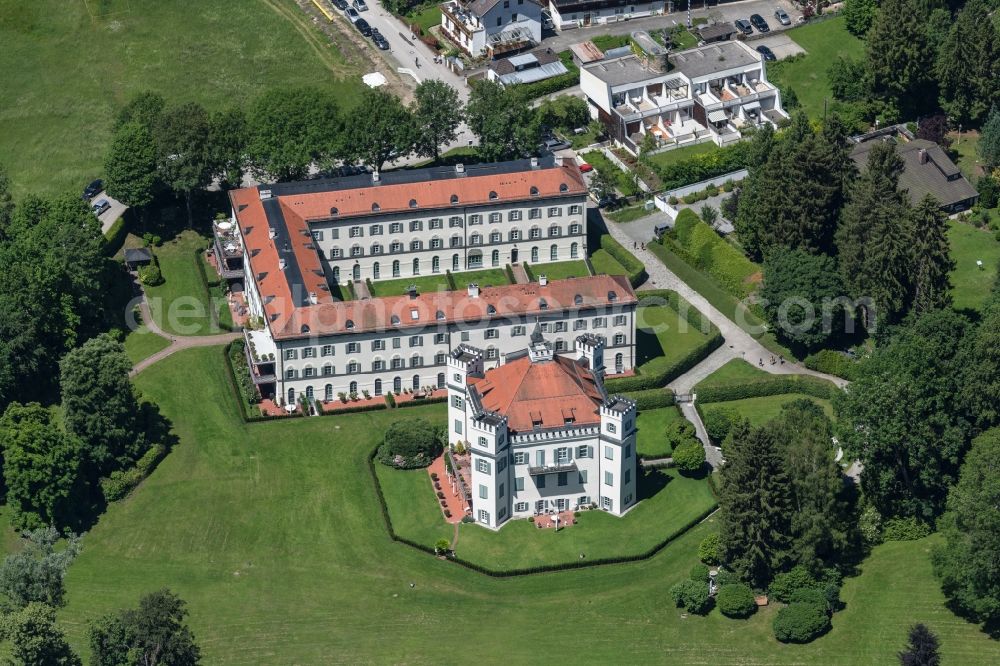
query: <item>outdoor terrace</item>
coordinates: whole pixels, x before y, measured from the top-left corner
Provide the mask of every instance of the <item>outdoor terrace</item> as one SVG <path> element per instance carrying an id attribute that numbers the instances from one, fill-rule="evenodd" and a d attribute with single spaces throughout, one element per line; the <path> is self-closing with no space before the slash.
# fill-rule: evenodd
<path id="1" fill-rule="evenodd" d="M 216 266 L 220 276 L 225 279 L 236 279 L 244 277 L 243 263 L 244 247 L 237 225 L 228 220 L 213 222 L 213 251 L 216 261 Z"/>

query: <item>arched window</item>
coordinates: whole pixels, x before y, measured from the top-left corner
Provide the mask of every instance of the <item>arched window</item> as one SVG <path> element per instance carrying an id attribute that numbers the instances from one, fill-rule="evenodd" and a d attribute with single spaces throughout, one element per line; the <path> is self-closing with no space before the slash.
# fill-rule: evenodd
<path id="1" fill-rule="evenodd" d="M 338 283 L 339 285 L 340 279 L 340 268 L 335 266 L 333 269 L 333 279 L 334 283 Z"/>
<path id="2" fill-rule="evenodd" d="M 400 393 L 402 389 L 401 377 L 398 376 L 393 379 L 393 393 Z"/>
<path id="3" fill-rule="evenodd" d="M 374 262 L 373 267 L 373 279 L 377 279 L 376 280 L 380 278 L 380 266 L 379 262 Z"/>
<path id="4" fill-rule="evenodd" d="M 445 374 L 440 372 L 437 376 L 437 387 L 440 388 L 444 388 L 445 386 Z"/>
<path id="5" fill-rule="evenodd" d="M 538 196 L 539 192 L 538 188 L 535 186 L 531 186 L 529 192 L 531 196 Z"/>
<path id="6" fill-rule="evenodd" d="M 495 200 L 498 198 L 498 194 L 494 191 L 490 191 L 488 196 L 490 200 Z"/>
<path id="7" fill-rule="evenodd" d="M 400 277 L 400 264 L 399 260 L 394 260 L 392 263 L 392 277 Z"/>
<path id="8" fill-rule="evenodd" d="M 371 208 L 372 212 L 377 212 L 381 209 L 378 203 L 372 203 Z"/>
<path id="9" fill-rule="evenodd" d="M 333 398 L 333 388 L 332 384 L 326 384 L 324 388 L 324 401 L 331 401 Z"/>
<path id="10" fill-rule="evenodd" d="M 491 254 L 491 263 L 493 267 L 499 266 L 499 259 L 500 255 L 499 250 L 493 250 Z"/>
<path id="11" fill-rule="evenodd" d="M 450 197 L 450 203 L 453 205 L 458 203 L 459 202 L 459 198 L 457 194 L 452 194 Z"/>
<path id="12" fill-rule="evenodd" d="M 409 207 L 411 208 L 415 208 L 417 207 L 417 203 L 416 199 L 410 199 L 409 202 Z"/>
<path id="13" fill-rule="evenodd" d="M 564 192 L 568 191 L 568 186 L 566 183 L 562 183 L 561 185 L 560 183 L 559 190 L 560 192 Z"/>
<path id="14" fill-rule="evenodd" d="M 306 395 L 307 399 L 312 400 L 314 399 L 314 390 L 312 385 L 306 387 Z"/>
<path id="15" fill-rule="evenodd" d="M 571 258 L 574 259 L 578 258 L 578 243 L 575 242 L 571 244 L 570 253 Z"/>
<path id="16" fill-rule="evenodd" d="M 531 259 L 529 260 L 533 263 L 537 263 L 539 260 L 539 252 L 537 247 L 532 247 L 530 255 Z"/>
<path id="17" fill-rule="evenodd" d="M 351 381 L 349 385 L 349 392 L 352 393 L 357 393 L 358 389 L 358 385 L 357 381 Z"/>
<path id="18" fill-rule="evenodd" d="M 421 387 L 420 380 L 420 375 L 416 374 L 412 377 L 412 390 L 417 390 Z"/>
<path id="19" fill-rule="evenodd" d="M 382 379 L 376 379 L 374 385 L 374 395 L 378 396 L 382 394 Z"/>
<path id="20" fill-rule="evenodd" d="M 412 275 L 420 275 L 420 263 L 419 258 L 414 258 L 412 261 Z"/>
<path id="21" fill-rule="evenodd" d="M 481 268 L 483 263 L 482 252 L 477 251 L 470 253 L 468 260 L 468 268 Z"/>
<path id="22" fill-rule="evenodd" d="M 558 259 L 558 246 L 554 243 L 550 248 L 550 260 L 554 261 Z"/>
<path id="23" fill-rule="evenodd" d="M 440 273 L 440 258 L 437 256 L 432 256 L 432 273 Z"/>
<path id="24" fill-rule="evenodd" d="M 355 264 L 353 267 L 352 274 L 353 280 L 357 281 L 361 279 L 361 268 L 359 264 Z"/>
<path id="25" fill-rule="evenodd" d="M 615 364 L 616 374 L 620 374 L 624 371 L 623 360 L 623 354 L 618 352 L 615 356 Z"/>
<path id="26" fill-rule="evenodd" d="M 289 388 L 287 392 L 287 396 L 288 404 L 295 404 L 295 388 Z"/>
<path id="27" fill-rule="evenodd" d="M 452 271 L 458 271 L 460 267 L 460 258 L 458 254 L 454 254 L 452 260 Z"/>

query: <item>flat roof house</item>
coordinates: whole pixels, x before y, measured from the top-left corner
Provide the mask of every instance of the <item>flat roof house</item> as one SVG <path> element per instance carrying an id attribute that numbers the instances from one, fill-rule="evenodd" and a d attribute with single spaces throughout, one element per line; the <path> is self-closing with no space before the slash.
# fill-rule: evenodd
<path id="1" fill-rule="evenodd" d="M 663 0 L 642 1 L 624 0 L 548 0 L 548 6 L 554 27 L 558 31 L 616 22 L 630 19 L 664 14 L 669 4 Z"/>
<path id="2" fill-rule="evenodd" d="M 481 350 L 464 344 L 448 357 L 449 445 L 462 442 L 470 453 L 472 514 L 478 523 L 495 530 L 513 518 L 595 507 L 619 517 L 633 507 L 637 501 L 636 404 L 621 396 L 608 396 L 603 384 L 604 340 L 588 333 L 577 337 L 575 358 L 555 355 L 551 344 L 536 329 L 527 348 L 509 357 L 504 365 L 487 370 Z"/>
<path id="3" fill-rule="evenodd" d="M 522 83 L 530 83 L 544 80 L 569 73 L 557 54 L 550 49 L 538 49 L 538 50 L 492 61 L 487 72 L 487 78 L 504 86 Z"/>
<path id="4" fill-rule="evenodd" d="M 541 6 L 533 0 L 450 0 L 441 4 L 442 20 L 441 27 L 444 34 L 467 54 L 475 58 L 483 56 L 494 58 L 526 49 L 541 42 Z"/>
<path id="5" fill-rule="evenodd" d="M 922 139 L 911 139 L 899 132 L 885 134 L 880 132 L 853 138 L 856 142 L 850 154 L 860 170 L 867 164 L 869 150 L 883 140 L 895 143 L 897 153 L 903 161 L 904 167 L 899 179 L 899 187 L 908 190 L 910 201 L 915 204 L 928 194 L 934 197 L 940 204 L 941 209 L 949 214 L 964 211 L 974 206 L 978 198 L 977 191 L 937 143 Z"/>
<path id="6" fill-rule="evenodd" d="M 712 141 L 721 146 L 738 141 L 742 138 L 741 129 L 767 123 L 774 125 L 789 117 L 782 107 L 779 90 L 767 80 L 765 64 L 760 54 L 741 41 L 717 43 L 673 53 L 660 52 L 632 54 L 591 63 L 581 67 L 581 86 L 595 114 L 618 144 L 637 155 L 647 134 L 655 139 L 656 150 L 666 150 L 684 145 Z"/>

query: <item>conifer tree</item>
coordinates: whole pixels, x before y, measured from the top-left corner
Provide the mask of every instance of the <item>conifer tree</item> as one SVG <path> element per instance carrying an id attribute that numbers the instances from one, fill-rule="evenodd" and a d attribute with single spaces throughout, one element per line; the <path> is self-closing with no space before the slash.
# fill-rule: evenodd
<path id="1" fill-rule="evenodd" d="M 771 579 L 788 561 L 790 537 L 790 519 L 792 508 L 789 480 L 785 473 L 780 447 L 776 446 L 773 434 L 766 428 L 752 428 L 745 420 L 733 428 L 727 441 L 728 461 L 721 471 L 720 506 L 720 534 L 723 559 L 740 577 L 758 588 L 764 588 Z"/>
<path id="2" fill-rule="evenodd" d="M 957 123 L 976 124 L 982 121 L 993 104 L 1000 102 L 1000 88 L 997 84 L 1000 79 L 1000 34 L 991 19 L 985 0 L 969 0 L 954 21 L 939 51 L 935 65 L 935 71 L 940 90 L 940 103 L 945 112 Z"/>
<path id="3" fill-rule="evenodd" d="M 931 310 L 949 306 L 951 302 L 949 274 L 955 265 L 950 253 L 950 246 L 947 236 L 947 217 L 940 209 L 938 202 L 928 193 L 911 212 L 912 246 L 912 310 L 918 314 Z"/>
<path id="4" fill-rule="evenodd" d="M 917 117 L 930 100 L 936 99 L 935 81 L 933 77 L 934 51 L 929 44 L 926 25 L 927 11 L 918 0 L 884 0 L 868 35 L 866 44 L 868 75 L 871 83 L 873 97 L 883 103 L 892 115 L 901 114 L 903 118 Z"/>

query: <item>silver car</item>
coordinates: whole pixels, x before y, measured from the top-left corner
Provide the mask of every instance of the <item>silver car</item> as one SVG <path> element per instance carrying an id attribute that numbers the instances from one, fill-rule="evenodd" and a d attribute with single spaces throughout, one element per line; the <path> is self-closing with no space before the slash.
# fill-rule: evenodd
<path id="1" fill-rule="evenodd" d="M 777 7 L 774 12 L 774 16 L 782 26 L 787 26 L 791 24 L 791 20 L 789 16 L 785 10 L 781 7 Z"/>

